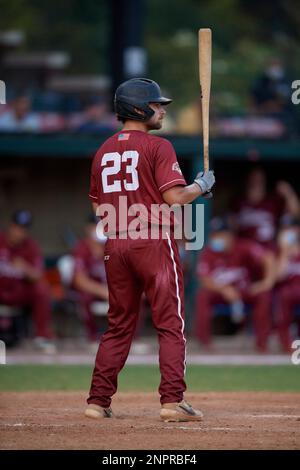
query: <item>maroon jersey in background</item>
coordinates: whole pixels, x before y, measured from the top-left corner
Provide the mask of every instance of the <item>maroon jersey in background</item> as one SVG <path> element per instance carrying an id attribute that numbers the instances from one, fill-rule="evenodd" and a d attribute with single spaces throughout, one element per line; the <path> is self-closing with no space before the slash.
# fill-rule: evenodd
<path id="1" fill-rule="evenodd" d="M 275 311 L 274 316 L 282 349 L 290 354 L 292 351 L 291 347 L 293 339 L 291 332 L 291 324 L 296 320 L 298 324 L 298 335 L 300 330 L 300 323 L 295 316 L 295 308 L 300 305 L 300 255 L 298 254 L 289 259 L 284 272 L 278 281 L 276 288 L 276 294 Z"/>
<path id="2" fill-rule="evenodd" d="M 240 239 L 236 239 L 233 249 L 229 252 L 219 253 L 214 252 L 209 246 L 205 247 L 201 253 L 199 259 L 197 266 L 197 272 L 198 276 L 210 276 L 216 283 L 223 285 L 233 285 L 239 289 L 244 290 L 248 288 L 251 282 L 253 275 L 261 264 L 262 259 L 264 255 L 264 249 L 256 243 L 248 240 Z"/>
<path id="3" fill-rule="evenodd" d="M 300 254 L 298 255 L 290 258 L 288 261 L 285 271 L 282 276 L 280 280 L 280 285 L 293 283 L 291 284 L 298 284 L 298 285 L 300 289 Z"/>
<path id="4" fill-rule="evenodd" d="M 262 292 L 255 295 L 251 294 L 250 286 L 254 279 L 259 266 L 262 267 L 262 259 L 266 250 L 261 245 L 246 239 L 239 239 L 235 241 L 232 249 L 227 253 L 213 252 L 209 246 L 204 249 L 197 266 L 197 272 L 199 276 L 208 276 L 222 286 L 233 286 L 238 290 L 241 301 L 244 303 L 252 306 L 252 319 L 253 327 L 256 339 L 256 346 L 259 351 L 266 351 L 268 337 L 270 329 L 270 307 L 271 299 L 270 292 Z M 203 344 L 210 345 L 212 335 L 211 323 L 214 306 L 221 303 L 231 304 L 223 295 L 215 292 L 207 288 L 203 287 L 199 289 L 196 303 L 197 309 L 195 319 L 195 331 L 198 338 Z"/>
<path id="5" fill-rule="evenodd" d="M 100 204 L 108 203 L 116 207 L 122 204 L 120 196 L 128 197 L 122 207 L 121 214 L 128 210 L 128 207 L 134 204 L 142 204 L 147 208 L 147 213 L 142 213 L 139 218 L 145 222 L 150 222 L 151 204 L 165 204 L 161 193 L 174 186 L 187 184 L 181 172 L 174 149 L 171 143 L 165 139 L 136 130 L 116 133 L 102 145 L 95 156 L 92 167 L 90 192 L 89 196 L 92 202 Z M 126 226 L 123 227 L 117 212 L 116 232 L 126 230 Z M 161 226 L 162 220 L 161 214 L 159 218 L 153 221 Z M 129 224 L 136 216 L 128 217 Z"/>
<path id="6" fill-rule="evenodd" d="M 74 268 L 74 275 L 78 272 L 83 271 L 91 278 L 99 282 L 104 283 L 106 282 L 106 278 L 105 269 L 103 258 L 101 259 L 98 257 L 94 257 L 87 240 L 84 239 L 78 243 L 73 252 L 74 260 L 75 263 Z"/>
<path id="7" fill-rule="evenodd" d="M 232 211 L 237 225 L 239 235 L 246 238 L 253 240 L 263 245 L 267 248 L 274 249 L 274 241 L 279 218 L 283 215 L 284 209 L 284 205 L 282 199 L 276 196 L 269 196 L 259 203 L 254 205 L 246 200 L 242 201 L 235 206 Z"/>
<path id="8" fill-rule="evenodd" d="M 99 336 L 99 326 L 96 320 L 95 314 L 93 313 L 92 306 L 95 301 L 104 300 L 102 297 L 94 295 L 76 286 L 74 282 L 75 275 L 79 273 L 83 273 L 89 278 L 102 284 L 106 284 L 106 276 L 103 255 L 99 254 L 97 257 L 91 248 L 89 238 L 84 238 L 75 247 L 73 251 L 74 264 L 73 287 L 78 292 L 78 297 L 81 307 L 80 313 L 81 313 L 86 329 L 89 340 L 93 342 L 98 340 Z"/>
<path id="9" fill-rule="evenodd" d="M 5 234 L 3 232 L 0 236 L 0 282 L 1 284 L 5 282 L 5 280 L 23 280 L 23 275 L 21 270 L 13 265 L 13 259 L 20 258 L 24 260 L 34 267 L 41 270 L 43 266 L 43 262 L 39 247 L 35 241 L 29 238 L 25 240 L 20 244 L 15 246 L 11 246 L 8 242 Z"/>
<path id="10" fill-rule="evenodd" d="M 18 258 L 25 261 L 38 270 L 42 270 L 43 266 L 43 260 L 38 245 L 34 240 L 27 238 L 21 243 L 15 246 L 11 246 L 8 242 L 5 234 L 0 234 L 0 303 L 5 305 L 18 306 L 30 306 L 32 311 L 32 316 L 35 336 L 41 338 L 48 338 L 52 337 L 51 322 L 50 297 L 46 283 L 41 279 L 34 281 L 30 281 L 25 278 L 21 269 L 14 265 L 14 260 Z"/>

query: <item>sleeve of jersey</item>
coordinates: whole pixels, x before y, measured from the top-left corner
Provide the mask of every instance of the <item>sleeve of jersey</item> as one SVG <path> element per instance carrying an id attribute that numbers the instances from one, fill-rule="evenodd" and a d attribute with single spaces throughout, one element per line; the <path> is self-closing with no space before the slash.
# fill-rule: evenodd
<path id="1" fill-rule="evenodd" d="M 174 148 L 170 142 L 166 140 L 162 140 L 157 149 L 155 163 L 155 180 L 160 192 L 162 193 L 168 189 L 178 185 L 182 185 L 184 186 L 187 184 L 179 166 Z"/>
<path id="2" fill-rule="evenodd" d="M 98 197 L 96 171 L 96 157 L 95 157 L 91 168 L 90 187 L 89 194 L 89 198 L 91 201 L 92 202 L 98 202 Z"/>

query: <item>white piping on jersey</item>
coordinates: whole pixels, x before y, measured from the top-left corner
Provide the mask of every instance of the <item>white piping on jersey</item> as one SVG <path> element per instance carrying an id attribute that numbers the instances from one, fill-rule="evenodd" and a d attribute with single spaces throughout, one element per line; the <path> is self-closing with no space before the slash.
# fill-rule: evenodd
<path id="1" fill-rule="evenodd" d="M 182 324 L 181 332 L 182 332 L 183 339 L 185 346 L 184 370 L 184 376 L 186 372 L 186 339 L 184 335 L 185 323 L 181 314 L 181 301 L 179 293 L 179 290 L 178 277 L 176 264 L 170 238 L 168 233 L 166 232 L 169 247 L 175 275 L 176 293 L 178 307 L 178 311 L 177 312 Z"/>
<path id="2" fill-rule="evenodd" d="M 164 184 L 160 187 L 159 188 L 160 191 L 164 186 L 168 186 L 167 185 L 176 181 L 183 181 L 184 183 L 185 184 L 186 184 L 184 179 L 182 178 L 178 179 L 175 179 L 169 182 Z"/>
<path id="3" fill-rule="evenodd" d="M 98 199 L 98 197 L 94 196 L 90 194 L 89 193 L 89 197 L 90 197 L 94 199 Z"/>

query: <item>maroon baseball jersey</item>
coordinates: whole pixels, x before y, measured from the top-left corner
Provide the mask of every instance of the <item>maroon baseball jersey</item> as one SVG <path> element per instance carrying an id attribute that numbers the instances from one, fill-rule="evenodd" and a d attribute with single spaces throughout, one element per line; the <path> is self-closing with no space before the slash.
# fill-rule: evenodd
<path id="1" fill-rule="evenodd" d="M 90 191 L 89 198 L 100 205 L 110 204 L 117 209 L 115 229 L 116 233 L 127 230 L 127 226 L 138 217 L 146 227 L 151 221 L 159 225 L 163 224 L 163 218 L 161 213 L 153 212 L 154 205 L 165 204 L 161 193 L 177 185 L 187 185 L 180 169 L 174 149 L 171 143 L 165 139 L 137 130 L 118 132 L 106 141 L 100 148 L 94 158 L 92 166 Z M 124 219 L 124 214 L 128 212 L 128 207 L 132 207 L 138 211 Z M 105 227 L 106 232 L 110 233 L 110 228 Z M 150 217 L 151 209 L 154 217 Z M 143 206 L 133 206 L 134 204 Z"/>
<path id="2" fill-rule="evenodd" d="M 8 242 L 5 234 L 3 232 L 0 236 L 0 282 L 3 283 L 5 279 L 18 280 L 22 280 L 24 276 L 22 272 L 18 267 L 14 266 L 13 261 L 16 258 L 20 258 L 24 260 L 34 267 L 38 269 L 43 269 L 43 262 L 39 247 L 36 242 L 29 238 L 25 239 L 21 244 L 15 246 L 11 246 Z"/>
<path id="3" fill-rule="evenodd" d="M 106 278 L 104 262 L 103 258 L 95 257 L 92 252 L 88 242 L 88 240 L 84 239 L 78 243 L 74 250 L 73 254 L 75 263 L 74 268 L 74 272 L 83 272 L 93 279 L 102 283 L 106 283 Z"/>
<path id="4" fill-rule="evenodd" d="M 298 283 L 298 284 L 300 288 L 300 254 L 298 254 L 298 255 L 291 258 L 288 261 L 285 271 L 282 276 L 280 280 L 280 284 L 284 283 Z"/>
<path id="5" fill-rule="evenodd" d="M 240 236 L 248 238 L 257 242 L 269 248 L 273 248 L 273 242 L 275 237 L 278 220 L 283 213 L 284 208 L 283 206 L 283 202 L 279 197 L 271 196 L 266 198 L 258 204 L 252 204 L 246 200 L 239 202 L 233 210 L 238 228 L 239 234 Z"/>
<path id="6" fill-rule="evenodd" d="M 200 277 L 205 276 L 209 276 L 217 283 L 221 285 L 233 285 L 242 290 L 247 288 L 251 282 L 252 274 L 261 263 L 265 251 L 261 246 L 254 242 L 247 240 L 239 239 L 235 241 L 233 249 L 229 252 L 214 252 L 208 245 L 201 253 L 197 266 L 197 273 Z"/>

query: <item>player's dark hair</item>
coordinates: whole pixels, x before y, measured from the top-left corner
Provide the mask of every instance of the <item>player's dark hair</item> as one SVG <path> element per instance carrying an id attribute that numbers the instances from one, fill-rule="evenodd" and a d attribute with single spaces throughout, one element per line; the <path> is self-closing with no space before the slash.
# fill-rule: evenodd
<path id="1" fill-rule="evenodd" d="M 123 123 L 124 125 L 127 119 L 124 118 L 118 115 L 117 116 L 117 120 Z"/>

